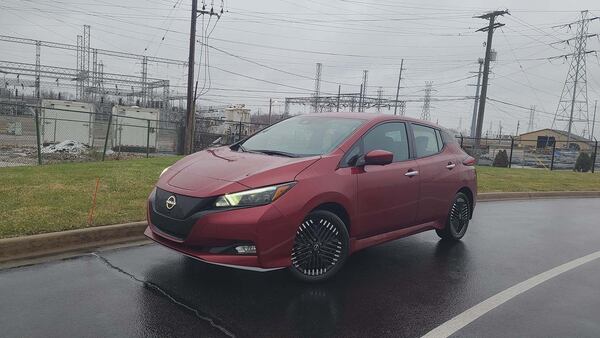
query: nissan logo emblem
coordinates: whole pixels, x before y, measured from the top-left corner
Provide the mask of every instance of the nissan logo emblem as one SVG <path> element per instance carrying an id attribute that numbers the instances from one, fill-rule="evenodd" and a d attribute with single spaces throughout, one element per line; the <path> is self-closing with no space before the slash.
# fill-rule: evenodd
<path id="1" fill-rule="evenodd" d="M 170 210 L 174 208 L 176 204 L 176 199 L 174 195 L 172 195 L 168 197 L 165 204 L 167 209 Z"/>

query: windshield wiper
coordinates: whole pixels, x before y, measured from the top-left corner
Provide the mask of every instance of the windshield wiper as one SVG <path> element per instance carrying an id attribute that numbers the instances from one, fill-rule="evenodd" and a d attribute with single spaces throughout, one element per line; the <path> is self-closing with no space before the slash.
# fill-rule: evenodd
<path id="1" fill-rule="evenodd" d="M 299 157 L 299 155 L 291 153 L 281 151 L 273 150 L 257 150 L 253 149 L 249 151 L 252 152 L 262 153 L 268 155 L 274 155 L 287 157 L 296 158 L 294 157 Z"/>

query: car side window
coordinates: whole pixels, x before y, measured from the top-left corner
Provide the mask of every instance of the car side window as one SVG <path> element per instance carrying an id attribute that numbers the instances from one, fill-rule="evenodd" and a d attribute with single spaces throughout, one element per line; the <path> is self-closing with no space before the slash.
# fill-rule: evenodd
<path id="1" fill-rule="evenodd" d="M 441 132 L 442 139 L 445 145 L 446 144 L 458 144 L 458 142 L 455 136 L 454 136 L 447 130 L 442 129 Z"/>
<path id="2" fill-rule="evenodd" d="M 388 151 L 394 154 L 393 159 L 394 162 L 404 161 L 409 159 L 409 150 L 406 124 L 402 122 L 389 122 L 377 126 L 363 136 L 363 146 L 364 148 L 363 155 L 373 150 L 383 150 Z"/>
<path id="3" fill-rule="evenodd" d="M 417 157 L 422 157 L 429 156 L 435 154 L 439 152 L 441 148 L 438 144 L 438 137 L 436 133 L 436 129 L 420 125 L 412 125 L 415 142 L 415 148 Z"/>
<path id="4" fill-rule="evenodd" d="M 436 129 L 435 131 L 438 144 L 438 146 L 439 150 L 443 149 L 444 145 L 444 143 L 442 139 L 440 131 Z"/>

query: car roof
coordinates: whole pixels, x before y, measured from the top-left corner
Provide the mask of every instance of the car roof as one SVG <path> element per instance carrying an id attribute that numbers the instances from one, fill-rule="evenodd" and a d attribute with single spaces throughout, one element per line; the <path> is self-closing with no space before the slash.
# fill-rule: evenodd
<path id="1" fill-rule="evenodd" d="M 376 122 L 395 120 L 413 122 L 440 128 L 437 124 L 431 122 L 409 117 L 404 116 L 400 116 L 388 114 L 357 112 L 327 112 L 325 113 L 315 113 L 303 115 L 303 116 L 328 117 L 337 117 L 359 119 L 371 121 Z"/>

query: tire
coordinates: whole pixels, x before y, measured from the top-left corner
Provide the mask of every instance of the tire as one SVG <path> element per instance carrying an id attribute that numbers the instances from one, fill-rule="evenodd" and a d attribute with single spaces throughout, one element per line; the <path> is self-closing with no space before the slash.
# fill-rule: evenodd
<path id="1" fill-rule="evenodd" d="M 317 210 L 308 214 L 298 228 L 295 239 L 291 255 L 291 259 L 292 263 L 289 269 L 292 274 L 298 279 L 305 282 L 318 282 L 326 280 L 330 278 L 340 270 L 348 256 L 349 248 L 349 235 L 345 224 L 338 216 L 331 212 L 323 210 Z"/>
<path id="2" fill-rule="evenodd" d="M 450 209 L 444 229 L 436 229 L 437 235 L 444 240 L 458 241 L 464 236 L 467 230 L 469 223 L 471 212 L 471 206 L 468 197 L 463 193 L 457 193 Z"/>

